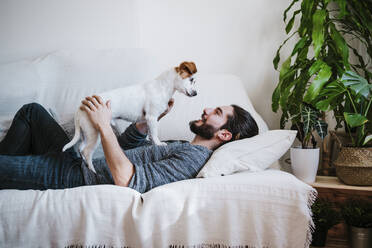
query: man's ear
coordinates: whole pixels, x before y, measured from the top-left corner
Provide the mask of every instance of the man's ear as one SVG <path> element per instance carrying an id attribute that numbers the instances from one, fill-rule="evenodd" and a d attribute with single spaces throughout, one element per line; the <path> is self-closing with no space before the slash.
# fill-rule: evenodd
<path id="1" fill-rule="evenodd" d="M 232 138 L 232 133 L 225 129 L 221 129 L 223 130 L 219 130 L 217 133 L 217 138 L 222 141 L 225 142 L 230 141 Z"/>

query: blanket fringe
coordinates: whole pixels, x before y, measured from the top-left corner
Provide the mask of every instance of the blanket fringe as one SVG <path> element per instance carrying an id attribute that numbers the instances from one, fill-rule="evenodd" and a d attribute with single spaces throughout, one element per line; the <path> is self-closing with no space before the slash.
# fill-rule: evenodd
<path id="1" fill-rule="evenodd" d="M 110 245 L 101 244 L 97 245 L 85 245 L 73 244 L 75 245 L 70 245 L 63 247 L 66 248 L 119 248 L 119 247 Z M 128 246 L 120 246 L 120 247 L 121 248 L 131 248 Z"/>
<path id="2" fill-rule="evenodd" d="M 202 243 L 204 244 L 190 245 L 169 245 L 169 247 L 167 248 L 257 248 L 256 246 L 248 245 L 234 245 L 216 244 L 206 244 Z M 261 248 L 270 248 L 266 246 L 265 246 Z"/>
<path id="3" fill-rule="evenodd" d="M 318 193 L 313 187 L 312 189 L 308 194 L 308 199 L 307 206 L 310 217 L 309 223 L 309 227 L 307 233 L 305 245 L 305 248 L 308 248 L 310 245 L 312 241 L 312 233 L 314 232 L 315 228 L 315 226 L 312 218 L 313 216 L 313 214 L 311 208 L 316 199 L 317 199 Z"/>

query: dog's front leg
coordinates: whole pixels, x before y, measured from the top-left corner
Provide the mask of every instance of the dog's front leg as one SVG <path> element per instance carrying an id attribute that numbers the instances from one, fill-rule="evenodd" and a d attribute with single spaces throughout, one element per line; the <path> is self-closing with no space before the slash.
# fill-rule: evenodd
<path id="1" fill-rule="evenodd" d="M 150 139 L 157 145 L 168 145 L 164 142 L 161 142 L 158 137 L 158 124 L 157 117 L 152 115 L 146 115 L 146 121 L 148 126 Z"/>

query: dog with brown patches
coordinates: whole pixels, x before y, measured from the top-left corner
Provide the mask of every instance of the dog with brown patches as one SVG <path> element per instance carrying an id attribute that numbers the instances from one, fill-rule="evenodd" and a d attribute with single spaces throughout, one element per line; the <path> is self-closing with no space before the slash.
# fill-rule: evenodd
<path id="1" fill-rule="evenodd" d="M 137 122 L 146 121 L 148 126 L 150 139 L 157 145 L 166 145 L 166 143 L 160 141 L 158 137 L 158 116 L 167 109 L 168 103 L 176 91 L 184 94 L 190 97 L 198 95 L 195 86 L 196 81 L 194 75 L 198 72 L 194 62 L 182 62 L 179 66 L 166 71 L 161 74 L 155 79 L 141 84 L 137 84 L 121 88 L 98 94 L 104 102 L 110 100 L 111 104 L 112 119 L 123 119 L 130 122 Z M 82 140 L 79 150 L 81 155 L 91 170 L 96 172 L 92 163 L 93 154 L 100 141 L 100 137 L 99 133 L 94 127 L 90 121 L 85 111 L 78 108 L 75 114 L 74 120 L 75 128 L 75 133 L 73 139 L 63 147 L 64 151 L 76 144 L 81 138 Z"/>

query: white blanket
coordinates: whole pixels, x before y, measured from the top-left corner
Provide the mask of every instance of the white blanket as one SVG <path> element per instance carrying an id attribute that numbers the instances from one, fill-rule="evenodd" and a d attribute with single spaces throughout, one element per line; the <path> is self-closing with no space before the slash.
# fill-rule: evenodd
<path id="1" fill-rule="evenodd" d="M 36 190 L 0 190 L 0 247 L 69 247 L 100 245 L 107 247 L 183 247 L 216 247 L 220 245 L 258 247 L 291 247 L 296 248 L 307 247 L 311 238 L 312 221 L 309 207 L 317 193 L 312 187 L 303 183 L 290 174 L 275 169 L 254 173 L 245 172 L 223 177 L 186 180 L 158 187 L 142 195 L 132 189 L 110 185 L 90 186 L 61 190 L 34 191 Z"/>

